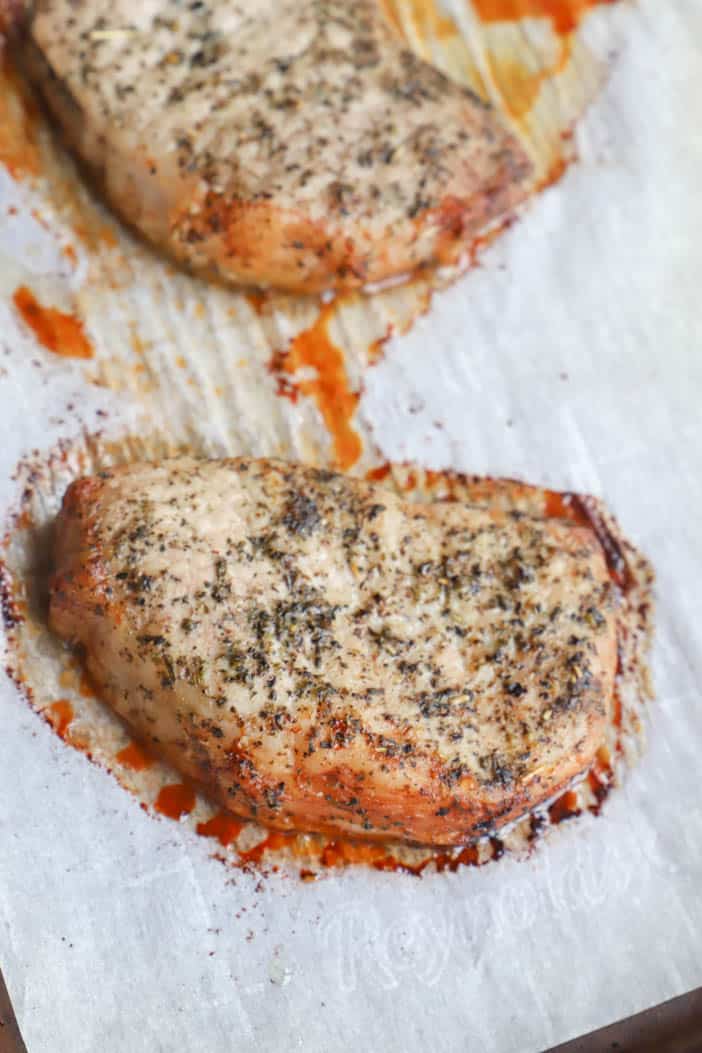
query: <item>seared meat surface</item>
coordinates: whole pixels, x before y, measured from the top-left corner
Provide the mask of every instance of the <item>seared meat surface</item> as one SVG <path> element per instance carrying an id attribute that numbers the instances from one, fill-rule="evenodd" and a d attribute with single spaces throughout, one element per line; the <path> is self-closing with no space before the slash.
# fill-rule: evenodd
<path id="1" fill-rule="evenodd" d="M 444 845 L 461 843 L 541 803 L 589 766 L 602 739 L 612 693 L 616 659 L 616 602 L 599 542 L 586 527 L 459 503 L 411 504 L 377 485 L 277 461 L 179 459 L 158 464 L 136 464 L 77 481 L 67 491 L 57 525 L 56 572 L 51 585 L 50 625 L 64 638 L 83 645 L 90 673 L 106 699 L 138 735 L 232 811 L 277 827 Z"/>
<path id="2" fill-rule="evenodd" d="M 74 149 L 93 170 L 114 207 L 146 237 L 192 267 L 233 282 L 275 286 L 304 292 L 358 286 L 410 272 L 421 265 L 455 261 L 480 228 L 522 200 L 530 165 L 523 150 L 484 101 L 418 58 L 394 35 L 376 0 L 207 0 L 195 4 L 180 0 L 43 0 L 39 3 L 0 0 L 12 51 L 36 81 Z"/>

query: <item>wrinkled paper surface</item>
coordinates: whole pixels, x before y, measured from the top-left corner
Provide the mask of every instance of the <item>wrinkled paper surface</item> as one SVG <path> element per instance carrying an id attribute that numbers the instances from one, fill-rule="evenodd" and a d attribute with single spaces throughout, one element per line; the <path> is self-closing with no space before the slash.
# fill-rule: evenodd
<path id="1" fill-rule="evenodd" d="M 387 342 L 383 360 L 364 374 L 358 419 L 385 458 L 524 478 L 533 483 L 602 495 L 657 570 L 657 623 L 652 665 L 657 697 L 648 709 L 648 750 L 599 816 L 563 824 L 528 858 L 421 878 L 353 869 L 326 873 L 315 883 L 230 870 L 211 857 L 212 845 L 169 820 L 154 820 L 103 770 L 60 741 L 7 680 L 0 681 L 0 961 L 30 1053 L 113 1051 L 350 1050 L 538 1051 L 702 984 L 702 811 L 698 779 L 702 742 L 699 694 L 701 659 L 702 402 L 702 199 L 698 191 L 702 161 L 702 8 L 693 0 L 663 6 L 648 0 L 632 11 L 609 83 L 576 130 L 578 162 L 486 253 L 480 266 L 434 297 L 429 312 L 406 333 Z M 24 194 L 0 171 L 0 498 L 6 510 L 18 497 L 11 475 L 20 456 L 109 422 L 116 433 L 143 426 L 143 407 L 124 394 L 86 384 L 84 365 L 58 359 L 34 347 L 18 326 L 7 295 L 28 272 L 49 286 L 65 263 L 41 228 L 4 207 Z"/>

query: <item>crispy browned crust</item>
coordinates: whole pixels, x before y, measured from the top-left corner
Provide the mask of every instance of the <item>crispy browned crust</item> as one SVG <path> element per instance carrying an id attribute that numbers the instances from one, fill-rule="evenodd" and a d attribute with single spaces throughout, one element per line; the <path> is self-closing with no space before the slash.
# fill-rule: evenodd
<path id="1" fill-rule="evenodd" d="M 478 233 L 495 220 L 514 209 L 527 196 L 524 181 L 530 167 L 514 140 L 490 183 L 462 196 L 447 195 L 437 208 L 378 233 L 359 225 L 352 236 L 332 222 L 313 221 L 300 212 L 286 212 L 267 202 L 248 202 L 227 194 L 208 194 L 200 204 L 195 197 L 185 197 L 175 203 L 168 241 L 169 250 L 184 263 L 238 283 L 279 287 L 293 292 L 314 293 L 330 288 L 351 289 L 406 275 L 423 267 L 456 264 Z M 131 205 L 111 195 L 116 208 L 126 215 Z"/>
<path id="2" fill-rule="evenodd" d="M 390 752 L 371 735 L 360 735 L 346 741 L 343 714 L 334 725 L 334 748 L 309 752 L 312 716 L 299 715 L 292 761 L 282 766 L 274 763 L 276 730 L 250 747 L 213 734 L 209 727 L 191 726 L 176 746 L 169 748 L 151 740 L 145 740 L 228 809 L 276 828 L 338 833 L 366 839 L 393 839 L 435 845 L 459 844 L 499 827 L 548 800 L 589 767 L 602 741 L 611 698 L 616 659 L 616 640 L 613 635 L 603 656 L 603 678 L 592 683 L 587 708 L 586 731 L 570 751 L 532 777 L 488 784 L 464 775 L 457 781 L 437 754 L 417 755 L 408 779 L 402 752 Z M 128 721 L 132 720 L 129 700 L 104 659 L 104 625 L 117 629 L 125 618 L 124 601 L 115 598 L 108 568 L 109 553 L 102 552 L 99 525 L 105 483 L 98 477 L 72 483 L 65 496 L 56 531 L 56 572 L 51 582 L 50 626 L 64 638 L 82 643 L 89 672 L 102 695 Z M 600 547 L 587 527 L 572 527 L 570 544 L 584 549 Z M 175 692 L 163 690 L 163 706 L 182 706 Z M 287 804 L 283 815 L 275 803 L 283 798 Z M 144 735 L 137 718 L 133 725 L 138 734 Z"/>

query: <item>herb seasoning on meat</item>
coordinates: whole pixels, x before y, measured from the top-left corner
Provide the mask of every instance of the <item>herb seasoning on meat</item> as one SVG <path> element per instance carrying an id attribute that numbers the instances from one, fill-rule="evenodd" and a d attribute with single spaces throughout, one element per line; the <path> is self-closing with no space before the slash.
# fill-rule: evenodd
<path id="1" fill-rule="evenodd" d="M 51 589 L 51 624 L 63 637 L 83 644 L 91 676 L 106 699 L 139 735 L 231 810 L 274 826 L 440 845 L 458 844 L 501 825 L 551 797 L 589 767 L 601 742 L 611 702 L 616 662 L 616 592 L 596 533 L 584 526 L 456 503 L 410 504 L 375 484 L 275 461 L 178 459 L 158 465 L 134 465 L 78 481 L 68 489 L 58 523 L 55 577 Z"/>
<path id="2" fill-rule="evenodd" d="M 531 166 L 523 149 L 483 99 L 451 80 L 408 50 L 387 23 L 378 0 L 264 0 L 157 0 L 143 5 L 127 0 L 43 0 L 42 4 L 12 3 L 13 51 L 44 94 L 70 145 L 94 171 L 112 205 L 148 238 L 197 270 L 214 271 L 229 281 L 306 291 L 360 286 L 410 272 L 427 264 L 455 262 L 483 226 L 503 215 L 525 197 Z"/>

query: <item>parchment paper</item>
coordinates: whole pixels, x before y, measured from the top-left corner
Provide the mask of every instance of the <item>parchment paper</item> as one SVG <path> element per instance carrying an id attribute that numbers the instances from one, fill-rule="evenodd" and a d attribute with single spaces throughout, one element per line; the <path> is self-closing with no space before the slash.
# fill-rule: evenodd
<path id="1" fill-rule="evenodd" d="M 386 345 L 384 360 L 365 374 L 359 417 L 386 458 L 511 476 L 602 495 L 657 569 L 657 629 L 653 666 L 657 697 L 649 712 L 647 753 L 597 817 L 562 824 L 530 858 L 422 878 L 349 869 L 311 884 L 229 870 L 210 856 L 211 846 L 169 820 L 155 821 L 104 771 L 61 742 L 8 681 L 0 681 L 0 959 L 30 1053 L 108 1051 L 353 1050 L 536 1051 L 681 993 L 702 982 L 702 813 L 698 776 L 702 742 L 698 689 L 702 667 L 701 571 L 702 463 L 699 417 L 702 400 L 702 201 L 699 190 L 702 167 L 702 6 L 695 0 L 664 5 L 648 0 L 630 14 L 625 42 L 607 87 L 576 131 L 580 162 L 484 255 L 483 264 L 434 298 L 428 315 Z M 129 396 L 86 386 L 83 367 L 38 351 L 0 303 L 0 497 L 4 508 L 17 498 L 11 472 L 20 457 L 87 428 L 143 426 L 143 410 Z M 22 225 L 3 208 L 0 223 L 4 288 L 11 289 L 16 261 L 47 283 L 64 263 L 40 225 Z M 0 202 L 23 191 L 0 182 Z"/>

